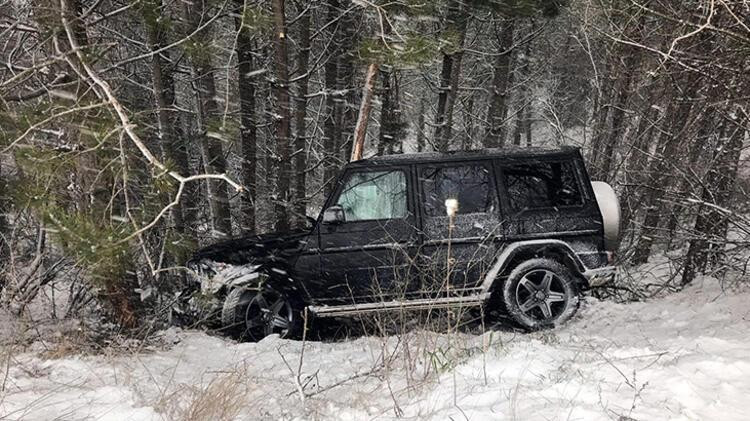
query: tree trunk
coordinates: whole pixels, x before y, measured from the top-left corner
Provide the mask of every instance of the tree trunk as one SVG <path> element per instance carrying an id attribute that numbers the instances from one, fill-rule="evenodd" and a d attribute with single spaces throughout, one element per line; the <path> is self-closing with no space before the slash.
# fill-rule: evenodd
<path id="1" fill-rule="evenodd" d="M 275 212 L 276 216 L 276 223 L 275 230 L 284 231 L 289 228 L 288 208 L 291 173 L 290 152 L 290 126 L 291 120 L 287 41 L 284 0 L 272 0 L 274 27 L 274 65 L 276 73 L 276 79 L 274 89 L 274 95 L 278 112 L 276 131 L 278 163 L 278 171 Z"/>
<path id="2" fill-rule="evenodd" d="M 350 157 L 352 152 L 355 127 L 358 115 L 358 107 L 360 91 L 356 89 L 357 85 L 358 65 L 357 50 L 359 34 L 357 30 L 358 21 L 361 20 L 361 8 L 356 8 L 352 11 L 354 4 L 351 0 L 345 0 L 342 7 L 349 10 L 342 18 L 343 30 L 337 75 L 338 82 L 337 87 L 340 92 L 346 92 L 340 103 L 340 119 L 337 123 L 340 128 L 337 140 L 341 152 L 337 157 L 337 161 L 346 162 Z"/>
<path id="3" fill-rule="evenodd" d="M 9 251 L 9 245 L 8 241 L 9 229 L 7 216 L 6 216 L 9 211 L 9 202 L 6 197 L 6 179 L 7 175 L 3 174 L 2 159 L 0 156 L 0 294 L 3 290 L 7 281 L 6 275 L 7 269 L 5 266 L 8 261 Z"/>
<path id="4" fill-rule="evenodd" d="M 519 97 L 517 101 L 520 107 L 517 113 L 516 120 L 516 124 L 513 135 L 513 146 L 520 146 L 522 142 L 522 134 L 526 133 L 527 146 L 530 146 L 531 140 L 530 126 L 531 104 L 531 98 L 529 94 L 528 81 L 523 82 L 519 90 Z M 531 43 L 527 41 L 523 54 L 517 58 L 518 73 L 521 75 L 528 75 L 529 62 L 529 58 Z"/>
<path id="5" fill-rule="evenodd" d="M 309 79 L 307 74 L 309 70 L 310 42 L 310 26 L 311 22 L 310 11 L 303 11 L 298 23 L 299 27 L 298 38 L 297 67 L 300 78 L 297 82 L 297 91 L 295 115 L 295 123 L 294 162 L 294 213 L 296 226 L 304 226 L 307 206 L 306 194 L 307 134 L 306 122 L 307 114 L 307 100 Z"/>
<path id="6" fill-rule="evenodd" d="M 492 89 L 488 113 L 489 129 L 483 145 L 489 148 L 503 147 L 505 143 L 507 110 L 508 106 L 508 91 L 512 72 L 511 53 L 510 49 L 513 47 L 514 27 L 514 21 L 505 19 L 500 36 L 500 54 L 495 58 L 493 76 Z"/>
<path id="7" fill-rule="evenodd" d="M 392 137 L 389 132 L 389 127 L 390 109 L 392 108 L 391 99 L 391 70 L 390 66 L 385 65 L 380 68 L 381 84 L 380 93 L 379 95 L 381 99 L 380 126 L 377 147 L 377 155 L 380 156 L 385 155 Z"/>
<path id="8" fill-rule="evenodd" d="M 420 98 L 418 111 L 416 132 L 416 140 L 417 152 L 423 152 L 425 145 L 425 135 L 424 131 L 425 125 L 425 102 L 424 98 Z"/>
<path id="9" fill-rule="evenodd" d="M 458 52 L 453 55 L 453 60 L 451 72 L 450 87 L 447 97 L 445 113 L 445 124 L 439 127 L 439 131 L 438 142 L 440 143 L 442 150 L 447 151 L 450 147 L 453 136 L 453 121 L 455 105 L 458 99 L 461 69 L 461 65 L 463 56 L 463 52 Z M 462 34 L 465 35 L 466 31 L 464 27 Z"/>
<path id="10" fill-rule="evenodd" d="M 513 134 L 513 139 L 512 143 L 514 146 L 518 146 L 521 144 L 521 140 L 523 131 L 523 118 L 524 108 L 518 110 L 516 118 L 516 123 Z"/>
<path id="11" fill-rule="evenodd" d="M 614 63 L 616 54 L 610 52 L 605 66 L 604 79 L 601 87 L 596 97 L 593 116 L 595 120 L 592 130 L 592 141 L 589 156 L 589 162 L 598 163 L 602 152 L 602 148 L 609 131 L 608 124 L 610 119 L 611 101 L 614 91 L 614 78 L 613 74 L 614 68 Z"/>
<path id="12" fill-rule="evenodd" d="M 187 157 L 187 149 L 181 132 L 180 119 L 174 108 L 175 96 L 175 90 L 172 70 L 162 57 L 163 52 L 152 56 L 151 64 L 152 84 L 156 109 L 160 147 L 162 158 L 174 163 L 176 170 L 182 175 L 187 177 L 190 173 Z M 195 183 L 188 183 L 184 195 L 176 206 L 172 208 L 171 215 L 175 229 L 181 233 L 187 232 L 188 226 L 193 227 L 195 223 L 195 216 L 193 212 L 188 211 L 189 203 L 195 196 Z M 166 44 L 166 34 L 163 24 L 155 19 L 146 23 L 146 28 L 151 51 L 157 51 Z M 159 10 L 162 6 L 161 1 L 157 0 L 155 4 Z M 191 236 L 194 236 L 194 232 L 191 228 Z"/>
<path id="13" fill-rule="evenodd" d="M 245 189 L 241 197 L 243 219 L 242 224 L 242 232 L 247 233 L 255 233 L 255 227 L 257 200 L 257 143 L 256 106 L 256 79 L 253 73 L 255 66 L 253 54 L 254 44 L 250 29 L 242 26 L 241 18 L 235 18 L 235 25 L 238 35 L 236 46 L 236 51 L 238 59 L 238 85 L 240 109 L 240 137 L 242 149 L 242 176 Z M 238 2 L 239 10 L 244 10 L 244 2 Z"/>
<path id="14" fill-rule="evenodd" d="M 192 55 L 191 60 L 194 83 L 197 90 L 198 104 L 198 121 L 204 165 L 207 172 L 217 174 L 226 174 L 227 167 L 222 142 L 213 135 L 217 130 L 216 124 L 219 112 L 215 98 L 217 94 L 213 69 L 209 52 L 200 50 Z M 221 236 L 231 236 L 232 232 L 228 189 L 228 185 L 220 180 L 209 180 L 207 184 L 214 230 Z M 184 3 L 185 20 L 188 24 L 187 34 L 194 33 L 201 23 L 199 19 L 206 14 L 201 8 L 202 3 Z M 206 28 L 193 36 L 198 44 L 208 45 L 210 41 Z"/>
<path id="15" fill-rule="evenodd" d="M 41 22 L 47 19 L 52 19 L 46 24 L 61 25 L 60 16 L 45 16 L 47 12 L 54 14 L 59 12 L 67 15 L 72 30 L 73 36 L 80 47 L 85 48 L 89 43 L 85 23 L 78 17 L 83 13 L 82 3 L 78 0 L 69 0 L 64 2 L 65 11 L 60 9 L 63 5 L 57 0 L 49 0 L 41 2 L 43 6 L 37 8 L 37 12 L 40 12 L 38 17 Z M 59 30 L 53 32 L 59 44 L 61 49 L 70 51 L 72 49 L 64 29 L 58 27 Z M 88 83 L 79 77 L 76 84 L 76 97 L 80 98 L 87 94 L 90 87 Z M 73 65 L 76 69 L 76 73 L 80 75 L 85 73 L 81 65 L 75 60 L 73 60 Z M 56 55 L 54 46 L 50 45 L 48 49 L 51 55 Z"/>
<path id="16" fill-rule="evenodd" d="M 407 125 L 403 119 L 403 115 L 400 91 L 400 78 L 398 72 L 395 72 L 393 79 L 393 101 L 395 102 L 395 106 L 393 110 L 393 118 L 396 123 L 393 130 L 393 134 L 394 138 L 393 142 L 394 148 L 394 153 L 404 153 L 404 139 L 407 133 L 406 130 Z"/>
<path id="17" fill-rule="evenodd" d="M 474 114 L 474 108 L 475 100 L 474 95 L 471 95 L 468 100 L 468 101 L 464 115 L 464 137 L 462 140 L 461 150 L 469 150 L 473 149 L 474 143 L 475 129 Z"/>
<path id="18" fill-rule="evenodd" d="M 462 50 L 468 24 L 468 14 L 463 8 L 462 3 L 457 0 L 449 2 L 446 29 L 455 34 L 457 38 L 454 47 L 456 51 L 444 51 L 440 79 L 440 83 L 435 121 L 435 140 L 438 150 L 445 151 L 449 149 L 452 130 L 453 109 L 458 93 L 458 84 L 460 80 Z"/>
<path id="19" fill-rule="evenodd" d="M 625 65 L 623 70 L 624 74 L 617 95 L 617 99 L 612 114 L 611 120 L 612 128 L 605 145 L 600 162 L 593 162 L 597 171 L 595 178 L 605 181 L 610 181 L 610 174 L 614 157 L 614 153 L 624 133 L 625 127 L 625 116 L 626 110 L 630 96 L 633 82 L 638 71 L 641 55 L 640 50 L 636 48 L 629 48 L 625 50 L 627 55 L 624 60 Z"/>
<path id="20" fill-rule="evenodd" d="M 398 86 L 394 69 L 390 66 L 382 66 L 380 71 L 382 84 L 380 91 L 382 100 L 381 101 L 380 127 L 378 147 L 378 155 L 388 154 L 392 154 L 397 150 L 396 146 L 401 144 L 401 117 L 399 107 Z"/>
<path id="21" fill-rule="evenodd" d="M 325 93 L 323 136 L 322 142 L 324 151 L 323 164 L 324 181 L 325 185 L 324 192 L 326 196 L 331 194 L 333 187 L 333 181 L 337 172 L 337 159 L 339 147 L 336 142 L 339 137 L 340 128 L 336 117 L 336 98 L 334 94 L 338 87 L 338 34 L 337 25 L 331 25 L 329 31 L 329 57 L 324 66 L 324 85 Z M 327 13 L 329 22 L 337 19 L 340 12 L 340 5 L 338 0 L 328 0 L 328 8 Z"/>
<path id="22" fill-rule="evenodd" d="M 378 65 L 372 62 L 368 67 L 362 94 L 362 101 L 358 118 L 354 133 L 354 144 L 350 161 L 356 161 L 362 159 L 367 131 L 367 127 L 369 120 L 369 116 L 371 109 L 375 83 L 378 71 Z"/>
<path id="23" fill-rule="evenodd" d="M 524 128 L 526 139 L 526 147 L 533 147 L 532 133 L 533 111 L 533 103 L 530 97 L 525 110 Z"/>

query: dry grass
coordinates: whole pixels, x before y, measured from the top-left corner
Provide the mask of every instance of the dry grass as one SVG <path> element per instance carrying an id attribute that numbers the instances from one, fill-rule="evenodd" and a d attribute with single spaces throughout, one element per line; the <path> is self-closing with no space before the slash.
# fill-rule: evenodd
<path id="1" fill-rule="evenodd" d="M 75 355 L 82 355 L 91 354 L 97 345 L 84 332 L 77 330 L 64 330 L 42 342 L 45 349 L 39 355 L 40 358 L 47 360 L 53 360 L 66 358 Z"/>
<path id="2" fill-rule="evenodd" d="M 245 373 L 241 370 L 217 374 L 205 387 L 199 386 L 185 385 L 170 393 L 162 396 L 156 406 L 157 410 L 170 420 L 177 421 L 201 421 L 205 420 L 228 421 L 237 419 L 246 404 L 246 397 L 248 393 L 248 386 Z"/>

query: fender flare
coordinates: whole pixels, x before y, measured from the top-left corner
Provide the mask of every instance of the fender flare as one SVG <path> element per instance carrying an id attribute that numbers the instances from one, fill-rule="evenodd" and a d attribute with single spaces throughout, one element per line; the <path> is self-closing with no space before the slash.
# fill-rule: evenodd
<path id="1" fill-rule="evenodd" d="M 584 277 L 588 270 L 587 268 L 568 243 L 560 240 L 553 240 L 546 239 L 542 240 L 530 240 L 514 242 L 505 247 L 483 279 L 481 286 L 481 292 L 486 293 L 490 292 L 499 274 L 504 271 L 516 255 L 522 252 L 529 251 L 538 251 L 546 248 L 563 252 L 573 262 L 576 267 L 577 274 Z"/>

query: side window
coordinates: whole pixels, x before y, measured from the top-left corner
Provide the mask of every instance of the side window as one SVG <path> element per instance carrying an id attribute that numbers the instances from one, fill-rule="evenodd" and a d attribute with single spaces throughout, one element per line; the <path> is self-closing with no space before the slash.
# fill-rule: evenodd
<path id="1" fill-rule="evenodd" d="M 424 206 L 427 216 L 446 216 L 445 199 L 458 199 L 458 214 L 485 213 L 494 211 L 497 203 L 495 191 L 491 182 L 491 175 L 488 168 L 482 165 L 466 165 L 462 166 L 438 167 L 426 167 L 421 170 L 420 177 L 424 194 Z"/>
<path id="2" fill-rule="evenodd" d="M 583 198 L 577 181 L 575 168 L 571 162 L 536 162 L 538 163 L 520 164 L 505 166 L 503 170 L 507 192 L 511 207 L 516 210 L 571 206 L 577 206 L 583 204 Z"/>
<path id="3" fill-rule="evenodd" d="M 359 221 L 404 218 L 407 214 L 406 181 L 404 172 L 399 170 L 392 171 L 364 172 L 351 173 L 348 177 L 336 203 L 343 208 L 346 221 Z"/>

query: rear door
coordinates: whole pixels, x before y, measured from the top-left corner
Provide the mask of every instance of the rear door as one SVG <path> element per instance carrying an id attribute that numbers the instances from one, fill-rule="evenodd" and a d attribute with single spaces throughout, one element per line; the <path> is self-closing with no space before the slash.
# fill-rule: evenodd
<path id="1" fill-rule="evenodd" d="M 596 211 L 595 204 L 588 198 L 589 190 L 580 181 L 585 178 L 575 160 L 568 157 L 551 157 L 543 159 L 511 159 L 498 162 L 501 174 L 503 195 L 503 206 L 509 221 L 507 234 L 509 240 L 517 240 L 547 238 L 554 238 L 568 241 L 597 234 L 596 223 L 592 218 Z"/>
<path id="2" fill-rule="evenodd" d="M 319 224 L 319 236 L 321 259 L 321 285 L 314 294 L 320 303 L 332 301 L 347 303 L 389 299 L 405 290 L 413 273 L 411 264 L 416 246 L 417 234 L 413 200 L 409 193 L 412 182 L 409 165 L 375 169 L 351 169 L 346 172 L 334 193 L 328 201 L 327 206 L 340 206 L 344 210 L 345 221 L 337 224 Z"/>
<path id="3" fill-rule="evenodd" d="M 492 161 L 478 161 L 438 164 L 427 164 L 418 166 L 419 196 L 423 238 L 420 254 L 420 278 L 417 288 L 421 293 L 440 294 L 464 294 L 475 290 L 495 257 L 495 240 L 502 235 L 497 189 Z M 457 213 L 452 222 L 446 211 L 446 203 L 449 198 L 459 203 Z"/>

